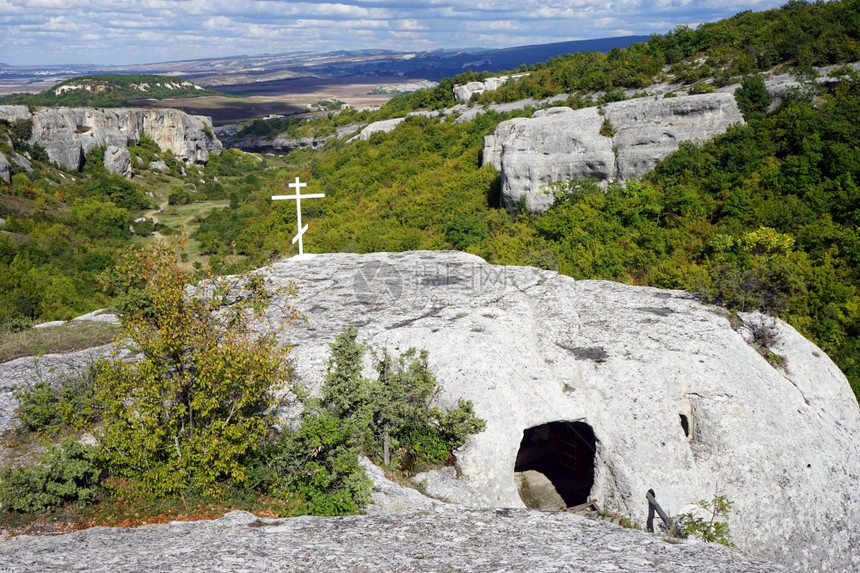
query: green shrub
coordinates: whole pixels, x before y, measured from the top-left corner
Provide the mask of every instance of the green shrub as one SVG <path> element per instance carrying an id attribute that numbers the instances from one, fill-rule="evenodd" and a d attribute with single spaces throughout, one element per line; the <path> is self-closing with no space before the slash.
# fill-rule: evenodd
<path id="1" fill-rule="evenodd" d="M 0 504 L 5 510 L 26 513 L 43 512 L 71 502 L 82 505 L 94 501 L 100 490 L 100 482 L 102 475 L 95 448 L 83 445 L 72 438 L 67 438 L 57 447 L 53 447 L 38 459 L 36 464 L 16 469 L 4 468 L 0 471 Z"/>
<path id="2" fill-rule="evenodd" d="M 295 432 L 287 430 L 280 435 L 276 451 L 269 464 L 275 475 L 270 477 L 272 483 L 270 492 L 282 498 L 284 494 L 297 494 L 304 503 L 308 513 L 316 515 L 341 515 L 354 513 L 367 504 L 370 497 L 371 482 L 358 462 L 358 450 L 353 430 L 348 422 L 320 409 L 309 409 L 303 414 L 301 427 Z"/>
<path id="3" fill-rule="evenodd" d="M 699 500 L 698 505 L 711 515 L 706 520 L 689 513 L 682 515 L 680 520 L 682 532 L 686 536 L 692 536 L 707 542 L 713 542 L 732 547 L 731 537 L 727 520 L 733 503 L 724 495 L 714 496 L 713 501 Z"/>
<path id="4" fill-rule="evenodd" d="M 168 204 L 173 205 L 186 205 L 191 203 L 191 197 L 189 192 L 180 185 L 173 185 L 170 189 L 168 197 Z"/>
<path id="5" fill-rule="evenodd" d="M 43 431 L 51 433 L 58 431 L 62 423 L 62 417 L 58 406 L 59 400 L 58 391 L 45 381 L 39 381 L 32 385 L 18 387 L 13 391 L 13 395 L 18 402 L 15 414 L 26 430 L 34 432 Z"/>
<path id="6" fill-rule="evenodd" d="M 111 474 L 134 482 L 140 490 L 157 495 L 177 494 L 190 487 L 205 493 L 219 494 L 224 488 L 252 486 L 249 468 L 271 430 L 278 400 L 278 389 L 289 380 L 290 372 L 286 361 L 288 349 L 277 344 L 274 333 L 259 337 L 252 329 L 251 317 L 263 312 L 270 298 L 261 276 L 213 280 L 205 291 L 189 297 L 186 292 L 189 276 L 179 268 L 173 247 L 162 244 L 125 255 L 104 279 L 123 296 L 123 323 L 127 337 L 142 357 L 133 363 L 117 360 L 103 361 L 93 383 L 100 403 L 104 405 L 104 424 L 98 433 Z"/>
<path id="7" fill-rule="evenodd" d="M 31 385 L 20 386 L 13 391 L 18 404 L 15 413 L 27 431 L 54 434 L 65 428 L 80 431 L 90 428 L 100 417 L 100 409 L 93 390 L 93 380 L 96 370 L 91 368 L 82 376 L 67 376 L 55 387 L 44 381 L 39 381 Z"/>
<path id="8" fill-rule="evenodd" d="M 420 471 L 428 465 L 442 463 L 451 458 L 454 450 L 462 446 L 469 435 L 483 431 L 486 422 L 475 416 L 471 401 L 459 400 L 457 408 L 446 414 L 431 405 L 437 392 L 437 382 L 428 365 L 428 353 L 412 348 L 395 357 L 384 348 L 376 358 L 377 380 L 367 380 L 361 373 L 365 349 L 357 340 L 357 328 L 351 326 L 334 340 L 322 393 L 322 406 L 335 416 L 347 421 L 351 427 L 360 450 L 375 462 L 410 473 Z"/>

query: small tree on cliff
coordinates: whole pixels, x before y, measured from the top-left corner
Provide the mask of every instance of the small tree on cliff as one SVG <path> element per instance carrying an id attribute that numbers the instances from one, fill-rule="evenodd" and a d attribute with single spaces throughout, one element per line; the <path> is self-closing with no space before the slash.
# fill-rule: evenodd
<path id="1" fill-rule="evenodd" d="M 483 431 L 486 423 L 475 415 L 471 401 L 459 400 L 457 408 L 447 413 L 431 406 L 437 392 L 437 382 L 428 365 L 428 353 L 411 348 L 399 356 L 394 356 L 385 349 L 376 357 L 377 380 L 368 380 L 361 375 L 365 347 L 357 341 L 358 330 L 352 325 L 333 342 L 325 383 L 322 390 L 322 406 L 351 425 L 352 431 L 359 448 L 368 456 L 387 467 L 393 463 L 401 469 L 412 471 L 428 464 L 445 462 L 458 447 L 462 446 L 469 435 Z"/>

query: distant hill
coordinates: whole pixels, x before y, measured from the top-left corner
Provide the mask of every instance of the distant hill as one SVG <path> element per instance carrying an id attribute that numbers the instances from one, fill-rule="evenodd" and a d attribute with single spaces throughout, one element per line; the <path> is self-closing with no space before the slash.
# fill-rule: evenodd
<path id="1" fill-rule="evenodd" d="M 189 81 L 179 78 L 166 76 L 135 74 L 98 74 L 78 77 L 64 81 L 38 94 L 12 94 L 0 98 L 0 104 L 20 104 L 38 106 L 66 106 L 121 107 L 134 100 L 196 97 L 213 93 Z"/>

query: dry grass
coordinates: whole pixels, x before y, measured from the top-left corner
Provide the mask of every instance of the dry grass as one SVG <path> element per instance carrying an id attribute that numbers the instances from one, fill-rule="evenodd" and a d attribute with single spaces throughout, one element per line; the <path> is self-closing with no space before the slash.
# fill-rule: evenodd
<path id="1" fill-rule="evenodd" d="M 86 321 L 72 321 L 58 326 L 27 330 L 19 332 L 0 332 L 0 363 L 26 356 L 35 356 L 54 353 L 65 353 L 103 345 L 111 342 L 121 330 L 120 326 L 102 322 Z"/>

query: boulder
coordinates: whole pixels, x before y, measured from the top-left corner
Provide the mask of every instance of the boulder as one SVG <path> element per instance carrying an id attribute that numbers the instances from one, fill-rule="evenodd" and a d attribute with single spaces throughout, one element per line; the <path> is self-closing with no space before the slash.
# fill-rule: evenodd
<path id="1" fill-rule="evenodd" d="M 4 154 L 0 150 L 0 179 L 7 185 L 11 184 L 11 166 L 9 162 L 6 158 Z"/>
<path id="2" fill-rule="evenodd" d="M 538 509 L 553 510 L 560 510 L 566 508 L 567 504 L 559 494 L 556 488 L 547 476 L 540 472 L 535 470 L 527 470 L 527 471 L 515 473 L 515 481 L 519 495 L 527 507 Z"/>
<path id="3" fill-rule="evenodd" d="M 567 459 L 572 483 L 558 493 L 593 498 L 644 525 L 647 515 L 646 491 L 653 488 L 663 508 L 674 517 L 718 493 L 735 503 L 729 521 L 733 540 L 741 549 L 796 569 L 857 570 L 860 566 L 860 491 L 860 409 L 846 379 L 826 354 L 783 322 L 753 314 L 732 315 L 723 309 L 700 303 L 694 294 L 596 281 L 579 281 L 535 268 L 493 266 L 474 256 L 453 252 L 416 252 L 392 254 L 333 254 L 283 260 L 261 271 L 275 289 L 294 281 L 298 287 L 297 307 L 308 320 L 285 329 L 284 341 L 293 344 L 297 379 L 314 393 L 321 388 L 331 341 L 351 323 L 359 326 L 359 337 L 372 347 L 401 352 L 412 346 L 429 350 L 429 363 L 440 384 L 438 406 L 452 408 L 460 397 L 473 401 L 476 412 L 488 426 L 457 453 L 457 468 L 446 468 L 439 479 L 421 479 L 427 493 L 469 506 L 524 507 L 514 480 L 514 470 L 536 469 L 550 477 L 552 467 L 516 467 L 532 458 Z M 747 339 L 753 330 L 767 327 L 774 338 L 769 350 L 783 358 L 781 365 L 772 365 Z M 553 450 L 551 444 L 567 440 L 574 444 Z M 273 307 L 269 320 L 280 320 Z M 449 486 L 456 477 L 462 487 Z"/>
<path id="4" fill-rule="evenodd" d="M 613 103 L 605 106 L 605 117 L 617 132 L 611 141 L 618 151 L 616 178 L 620 180 L 640 177 L 655 167 L 658 161 L 678 149 L 678 144 L 684 141 L 703 142 L 725 132 L 730 125 L 745 123 L 732 93 L 715 93 L 695 96 L 657 99 L 643 98 Z"/>
<path id="5" fill-rule="evenodd" d="M 348 141 L 360 140 L 365 141 L 369 140 L 372 135 L 379 132 L 384 133 L 388 133 L 394 130 L 396 126 L 406 119 L 402 117 L 393 119 L 379 121 L 371 123 L 361 130 L 358 134 Z"/>
<path id="6" fill-rule="evenodd" d="M 600 108 L 587 108 L 574 111 L 569 108 L 557 108 L 536 112 L 532 118 L 517 118 L 500 123 L 494 134 L 485 137 L 482 163 L 494 165 L 501 173 L 503 198 L 509 207 L 515 208 L 523 204 L 531 211 L 545 211 L 554 200 L 547 190 L 547 183 L 590 178 L 606 183 L 640 177 L 653 168 L 659 160 L 677 150 L 679 143 L 686 141 L 702 142 L 723 133 L 733 124 L 742 124 L 744 120 L 731 93 L 709 94 L 662 99 L 642 98 L 607 104 Z"/>
<path id="7" fill-rule="evenodd" d="M 110 144 L 106 149 L 104 156 L 103 163 L 108 172 L 120 175 L 131 180 L 133 174 L 130 163 L 130 152 L 124 147 L 118 147 Z"/>
<path id="8" fill-rule="evenodd" d="M 22 169 L 27 173 L 31 173 L 33 170 L 30 160 L 26 157 L 18 153 L 12 153 L 11 158 L 12 162 Z"/>

